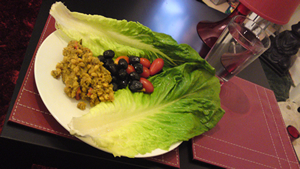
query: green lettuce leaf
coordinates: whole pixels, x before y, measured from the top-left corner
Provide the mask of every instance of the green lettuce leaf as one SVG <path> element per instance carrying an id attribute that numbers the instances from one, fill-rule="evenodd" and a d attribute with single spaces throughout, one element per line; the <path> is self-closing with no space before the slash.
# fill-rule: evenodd
<path id="1" fill-rule="evenodd" d="M 171 145 L 178 142 L 188 140 L 209 130 L 215 126 L 224 114 L 224 110 L 221 109 L 219 96 L 220 90 L 219 80 L 215 76 L 215 70 L 205 60 L 200 57 L 198 53 L 187 44 L 179 44 L 170 36 L 165 34 L 154 32 L 141 24 L 124 20 L 119 20 L 108 18 L 98 15 L 88 15 L 75 12 L 70 12 L 61 2 L 57 2 L 51 7 L 50 14 L 56 19 L 56 27 L 64 35 L 76 40 L 82 39 L 83 45 L 91 49 L 95 56 L 102 54 L 105 50 L 110 49 L 115 51 L 116 56 L 125 55 L 134 55 L 147 58 L 152 61 L 157 58 L 163 58 L 165 62 L 163 72 L 148 79 L 154 86 L 154 92 L 151 94 L 145 94 L 141 92 L 133 93 L 127 88 L 115 92 L 115 101 L 111 102 L 103 102 L 91 109 L 89 113 L 80 117 L 73 118 L 69 125 L 70 129 L 70 133 L 78 136 L 91 138 L 98 147 L 114 154 L 114 156 L 121 156 L 134 157 L 139 154 L 149 153 L 158 148 L 168 150 Z"/>
<path id="2" fill-rule="evenodd" d="M 78 118 L 74 118 L 70 124 L 71 132 L 80 136 L 89 137 L 93 139 L 97 146 L 108 150 L 116 156 L 124 156 L 133 157 L 139 154 L 149 153 L 158 148 L 165 150 L 169 149 L 170 145 L 180 141 L 186 141 L 209 130 L 214 127 L 224 114 L 224 112 L 220 107 L 220 102 L 219 97 L 220 87 L 218 79 L 213 76 L 202 68 L 203 62 L 189 62 L 165 71 L 149 79 L 155 87 L 154 91 L 151 95 L 140 93 L 132 93 L 127 89 L 123 89 L 115 92 L 115 102 L 103 102 L 91 109 L 90 113 Z"/>
<path id="3" fill-rule="evenodd" d="M 157 58 L 163 58 L 165 63 L 165 67 L 171 67 L 176 66 L 188 61 L 195 61 L 200 60 L 199 54 L 188 45 L 186 44 L 178 44 L 171 36 L 161 33 L 154 32 L 147 27 L 137 22 L 108 18 L 100 15 L 89 15 L 81 13 L 69 11 L 61 2 L 57 2 L 51 7 L 50 14 L 56 19 L 56 28 L 64 34 L 73 39 L 78 40 L 82 39 L 83 46 L 88 47 L 92 51 L 95 56 L 101 55 L 106 50 L 112 49 L 111 50 L 115 51 L 117 57 L 122 55 L 131 56 L 129 55 L 144 57 L 152 61 Z"/>

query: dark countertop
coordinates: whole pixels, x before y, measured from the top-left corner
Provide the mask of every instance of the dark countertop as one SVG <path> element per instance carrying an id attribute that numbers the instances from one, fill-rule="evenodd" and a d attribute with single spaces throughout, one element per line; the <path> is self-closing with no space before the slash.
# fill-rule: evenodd
<path id="1" fill-rule="evenodd" d="M 167 166 L 141 159 L 114 158 L 109 154 L 95 149 L 86 144 L 40 131 L 7 121 L 13 106 L 13 104 L 16 99 L 27 69 L 46 21 L 50 7 L 55 0 L 45 0 L 42 4 L 31 39 L 26 52 L 25 57 L 16 86 L 8 112 L 2 133 L 0 138 L 1 154 L 2 159 L 13 159 L 20 162 L 19 164 L 13 163 L 9 163 L 12 165 L 26 164 L 32 162 L 45 165 L 66 168 L 86 168 L 98 166 L 105 168 L 109 167 L 136 168 L 168 168 Z M 119 19 L 125 19 L 139 22 L 149 27 L 154 31 L 166 33 L 170 35 L 180 43 L 186 43 L 192 46 L 195 50 L 200 51 L 202 43 L 196 32 L 196 25 L 198 21 L 203 20 L 217 21 L 227 16 L 198 2 L 193 0 L 185 1 L 175 0 L 177 1 L 164 1 L 160 0 L 150 1 L 140 1 L 136 0 L 120 1 L 116 0 L 106 1 L 72 1 L 66 0 L 65 5 L 73 11 L 94 14 L 98 14 Z M 259 61 L 260 60 L 256 60 L 248 67 L 238 75 L 238 76 L 267 88 L 270 88 L 266 77 Z M 182 168 L 219 168 L 208 164 L 197 161 L 193 161 L 190 146 L 190 142 L 184 142 L 180 147 L 180 161 Z"/>

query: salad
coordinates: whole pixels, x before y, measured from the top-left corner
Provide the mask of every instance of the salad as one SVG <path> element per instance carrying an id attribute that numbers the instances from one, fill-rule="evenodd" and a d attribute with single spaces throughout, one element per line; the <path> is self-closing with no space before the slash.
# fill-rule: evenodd
<path id="1" fill-rule="evenodd" d="M 211 129 L 219 122 L 225 112 L 220 105 L 220 86 L 219 81 L 215 76 L 215 70 L 203 59 L 199 55 L 193 48 L 186 44 L 178 44 L 171 36 L 161 33 L 155 32 L 139 23 L 130 21 L 113 19 L 98 15 L 91 15 L 75 12 L 71 12 L 62 2 L 57 2 L 51 7 L 50 14 L 56 19 L 56 27 L 62 36 L 67 36 L 74 40 L 78 40 L 82 39 L 82 45 L 89 48 L 96 57 L 107 50 L 113 50 L 117 56 L 136 56 L 147 59 L 151 62 L 158 58 L 162 58 L 164 61 L 163 71 L 148 78 L 153 85 L 155 90 L 151 94 L 140 92 L 132 92 L 126 87 L 115 92 L 115 100 L 112 102 L 102 102 L 90 109 L 88 113 L 80 117 L 74 117 L 69 124 L 70 133 L 80 138 L 83 137 L 92 139 L 96 146 L 109 152 L 116 156 L 121 156 L 134 157 L 139 154 L 144 154 L 149 153 L 156 149 L 168 150 L 172 144 L 182 141 L 186 141 Z"/>

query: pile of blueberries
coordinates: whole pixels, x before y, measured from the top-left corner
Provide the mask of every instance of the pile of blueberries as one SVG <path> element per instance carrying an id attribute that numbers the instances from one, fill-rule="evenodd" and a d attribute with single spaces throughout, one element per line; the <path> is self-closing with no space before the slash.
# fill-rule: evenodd
<path id="1" fill-rule="evenodd" d="M 118 60 L 117 65 L 114 61 L 113 58 L 115 55 L 114 51 L 110 50 L 105 50 L 107 51 L 104 51 L 103 55 L 98 56 L 99 60 L 104 63 L 104 67 L 111 72 L 112 80 L 111 84 L 113 85 L 113 90 L 116 91 L 119 89 L 122 89 L 127 87 L 127 85 L 132 92 L 136 92 L 141 90 L 143 89 L 143 85 L 140 81 L 140 74 L 143 73 L 143 66 L 140 62 L 140 58 L 136 56 L 129 56 L 129 63 L 124 59 L 123 58 Z M 128 70 L 128 69 L 129 64 L 133 66 L 134 70 Z"/>

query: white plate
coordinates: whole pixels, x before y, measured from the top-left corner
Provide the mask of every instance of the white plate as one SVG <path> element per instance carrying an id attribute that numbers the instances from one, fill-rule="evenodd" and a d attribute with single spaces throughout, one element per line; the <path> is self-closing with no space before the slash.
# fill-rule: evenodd
<path id="1" fill-rule="evenodd" d="M 64 47 L 66 47 L 70 39 L 61 37 L 58 31 L 55 31 L 46 38 L 39 48 L 36 55 L 34 69 L 35 79 L 37 88 L 42 99 L 44 103 L 50 112 L 53 116 L 66 130 L 70 131 L 68 125 L 73 117 L 78 117 L 89 112 L 89 107 L 83 111 L 78 109 L 77 106 L 78 101 L 74 99 L 70 99 L 64 92 L 64 85 L 61 79 L 62 78 L 56 79 L 51 76 L 51 71 L 55 69 L 57 63 L 62 61 L 63 57 L 62 52 Z M 174 149 L 182 143 L 180 142 L 172 145 L 168 151 L 157 149 L 149 153 L 142 155 L 138 155 L 135 157 L 150 157 L 160 155 L 168 152 Z M 80 139 L 90 145 L 98 148 L 91 139 L 81 137 L 77 137 Z M 107 150 L 99 148 L 101 150 L 108 152 Z"/>

